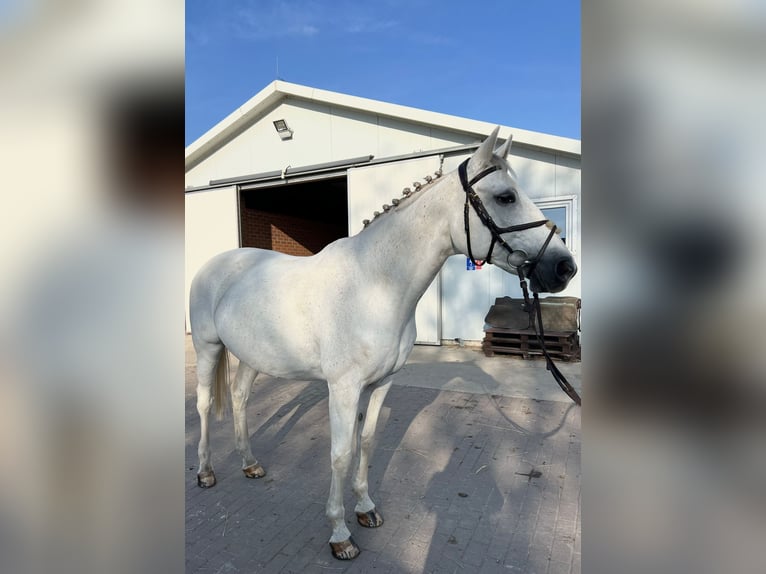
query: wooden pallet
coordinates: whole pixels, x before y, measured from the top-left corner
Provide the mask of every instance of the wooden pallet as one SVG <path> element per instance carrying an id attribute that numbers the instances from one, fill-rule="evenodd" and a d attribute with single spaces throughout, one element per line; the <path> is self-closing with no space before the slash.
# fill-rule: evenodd
<path id="1" fill-rule="evenodd" d="M 519 355 L 526 359 L 542 355 L 542 350 L 536 334 L 531 330 L 512 330 L 492 327 L 485 329 L 485 336 L 482 344 L 482 348 L 486 356 L 491 357 L 497 354 Z M 563 332 L 546 332 L 544 337 L 545 347 L 551 357 L 566 360 L 579 360 L 581 355 L 579 336 L 577 331 L 567 331 Z"/>

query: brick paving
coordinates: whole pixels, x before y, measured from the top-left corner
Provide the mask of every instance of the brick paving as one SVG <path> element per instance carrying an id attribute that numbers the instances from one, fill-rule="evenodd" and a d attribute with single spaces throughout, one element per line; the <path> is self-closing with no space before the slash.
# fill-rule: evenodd
<path id="1" fill-rule="evenodd" d="M 350 563 L 333 560 L 328 545 L 330 529 L 323 513 L 330 485 L 329 436 L 326 383 L 273 379 L 260 374 L 253 386 L 247 410 L 253 451 L 267 470 L 267 477 L 250 481 L 240 472 L 241 460 L 235 451 L 232 415 L 211 424 L 211 449 L 218 482 L 211 490 L 196 487 L 199 422 L 196 410 L 194 357 L 187 340 L 186 403 L 186 573 L 244 572 L 305 573 L 359 572 L 394 573 L 471 573 L 514 572 L 530 574 L 580 574 L 580 411 L 562 394 L 562 400 L 544 400 L 479 392 L 463 392 L 394 384 L 382 408 L 369 470 L 370 493 L 386 522 L 379 529 L 366 529 L 356 524 L 350 487 L 345 498 L 348 525 L 363 553 Z M 495 369 L 504 360 L 510 375 L 521 358 L 491 357 Z"/>

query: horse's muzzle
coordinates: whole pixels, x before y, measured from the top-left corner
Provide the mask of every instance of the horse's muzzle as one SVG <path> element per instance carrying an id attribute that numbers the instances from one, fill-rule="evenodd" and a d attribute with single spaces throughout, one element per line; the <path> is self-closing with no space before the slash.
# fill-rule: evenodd
<path id="1" fill-rule="evenodd" d="M 557 257 L 551 260 L 544 259 L 537 264 L 530 279 L 530 285 L 533 292 L 540 292 L 555 293 L 563 290 L 577 273 L 577 265 L 571 255 Z"/>
<path id="2" fill-rule="evenodd" d="M 572 279 L 578 270 L 573 258 L 570 256 L 559 259 L 555 266 L 555 273 L 557 278 L 566 285 Z"/>

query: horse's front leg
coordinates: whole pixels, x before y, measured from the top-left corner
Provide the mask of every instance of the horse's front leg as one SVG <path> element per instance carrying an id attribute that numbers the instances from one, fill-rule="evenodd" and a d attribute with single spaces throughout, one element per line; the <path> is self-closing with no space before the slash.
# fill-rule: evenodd
<path id="1" fill-rule="evenodd" d="M 336 385 L 328 382 L 329 390 L 329 407 L 331 438 L 331 460 L 332 474 L 330 492 L 326 508 L 326 515 L 332 527 L 332 534 L 330 541 L 333 557 L 342 560 L 349 560 L 358 556 L 360 549 L 353 540 L 345 522 L 345 510 L 343 502 L 343 488 L 355 448 L 356 430 L 356 417 L 361 389 L 358 385 L 337 383 Z"/>
<path id="2" fill-rule="evenodd" d="M 376 508 L 374 503 L 369 496 L 368 487 L 368 463 L 375 431 L 380 412 L 386 396 L 392 384 L 392 379 L 374 389 L 371 394 L 361 434 L 359 457 L 359 465 L 353 481 L 352 489 L 357 498 L 355 510 L 359 524 L 369 528 L 375 528 L 383 525 L 383 518 Z"/>

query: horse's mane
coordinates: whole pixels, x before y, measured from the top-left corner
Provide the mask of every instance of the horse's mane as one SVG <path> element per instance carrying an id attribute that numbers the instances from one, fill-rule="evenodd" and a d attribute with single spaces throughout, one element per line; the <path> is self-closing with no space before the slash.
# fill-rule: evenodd
<path id="1" fill-rule="evenodd" d="M 443 163 L 443 157 L 439 169 L 432 175 L 426 175 L 423 179 L 424 183 L 420 181 L 416 181 L 412 183 L 412 187 L 404 187 L 402 191 L 402 197 L 392 199 L 390 204 L 384 204 L 382 208 L 384 212 L 376 211 L 374 212 L 372 220 L 368 219 L 363 220 L 363 231 L 373 222 L 382 216 L 389 212 L 398 210 L 403 205 L 407 206 L 410 202 L 409 200 L 421 192 L 431 188 L 443 175 L 442 167 Z"/>
<path id="2" fill-rule="evenodd" d="M 409 199 L 413 197 L 420 192 L 430 189 L 443 175 L 443 165 L 444 159 L 442 155 L 438 170 L 432 175 L 426 175 L 423 179 L 424 183 L 417 181 L 413 182 L 412 187 L 404 187 L 402 191 L 402 197 L 392 199 L 390 204 L 384 204 L 382 208 L 383 212 L 375 211 L 371 220 L 367 219 L 363 220 L 363 231 L 372 223 L 380 217 L 391 211 L 397 211 L 401 205 L 409 205 Z M 494 155 L 493 160 L 499 162 L 503 168 L 509 171 L 515 180 L 516 174 L 505 159 Z"/>

